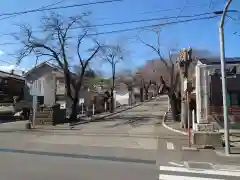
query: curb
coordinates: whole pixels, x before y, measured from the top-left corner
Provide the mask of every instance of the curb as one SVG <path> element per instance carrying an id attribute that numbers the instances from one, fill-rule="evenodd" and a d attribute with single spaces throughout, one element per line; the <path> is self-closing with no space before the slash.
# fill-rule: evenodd
<path id="1" fill-rule="evenodd" d="M 185 135 L 189 135 L 187 133 L 173 128 L 165 124 L 165 122 L 168 112 L 165 112 L 164 116 L 163 117 L 162 126 L 170 131 L 180 134 Z"/>

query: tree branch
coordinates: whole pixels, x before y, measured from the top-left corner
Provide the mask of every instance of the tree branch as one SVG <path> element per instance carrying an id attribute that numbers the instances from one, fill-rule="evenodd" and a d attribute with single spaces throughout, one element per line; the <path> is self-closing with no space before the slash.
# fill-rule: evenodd
<path id="1" fill-rule="evenodd" d="M 79 60 L 80 63 L 82 67 L 84 66 L 83 61 L 82 57 L 81 59 L 80 48 L 83 38 L 87 35 L 87 32 L 84 33 L 84 34 L 78 37 L 77 49 L 77 53 Z"/>

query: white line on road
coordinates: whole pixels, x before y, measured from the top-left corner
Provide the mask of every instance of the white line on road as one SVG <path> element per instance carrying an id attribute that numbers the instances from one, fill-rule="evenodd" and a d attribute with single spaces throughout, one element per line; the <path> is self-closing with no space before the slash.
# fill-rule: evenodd
<path id="1" fill-rule="evenodd" d="M 160 166 L 160 171 L 164 171 L 177 172 L 194 173 L 199 174 L 218 175 L 227 176 L 240 177 L 240 172 L 234 171 L 223 171 L 217 170 L 197 169 L 189 169 L 181 167 L 165 166 Z"/>
<path id="2" fill-rule="evenodd" d="M 174 162 L 169 162 L 169 164 L 176 166 L 184 167 L 184 165 L 183 164 L 179 164 Z"/>
<path id="3" fill-rule="evenodd" d="M 174 175 L 170 175 L 160 174 L 159 176 L 159 180 L 225 180 L 223 179 L 207 178 L 200 177 L 184 176 Z"/>
<path id="4" fill-rule="evenodd" d="M 167 142 L 166 140 L 167 149 L 170 150 L 174 150 L 175 148 L 172 142 Z"/>

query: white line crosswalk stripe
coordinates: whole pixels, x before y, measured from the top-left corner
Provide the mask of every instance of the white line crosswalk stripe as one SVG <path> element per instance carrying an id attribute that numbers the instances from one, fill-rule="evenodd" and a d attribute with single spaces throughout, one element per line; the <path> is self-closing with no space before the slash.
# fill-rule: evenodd
<path id="1" fill-rule="evenodd" d="M 208 180 L 206 179 L 213 180 L 223 180 L 227 178 L 225 177 L 238 177 L 240 180 L 240 171 L 226 171 L 222 170 L 206 169 L 194 169 L 183 167 L 165 166 L 160 166 L 160 171 L 161 171 L 159 175 L 159 180 L 202 180 Z M 207 176 L 211 176 L 212 177 L 207 177 Z M 216 178 L 213 176 L 217 176 Z"/>
<path id="2" fill-rule="evenodd" d="M 168 175 L 163 174 L 159 175 L 159 180 L 225 180 L 223 179 L 210 178 L 198 177 L 186 176 L 172 175 Z"/>

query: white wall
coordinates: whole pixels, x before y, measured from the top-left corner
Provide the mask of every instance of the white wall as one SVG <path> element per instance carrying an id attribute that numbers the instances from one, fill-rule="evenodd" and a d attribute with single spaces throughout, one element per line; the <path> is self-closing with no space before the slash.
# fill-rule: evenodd
<path id="1" fill-rule="evenodd" d="M 124 105 L 128 105 L 129 101 L 129 93 L 128 92 L 125 94 L 121 95 L 116 93 L 116 100 L 117 104 Z"/>

